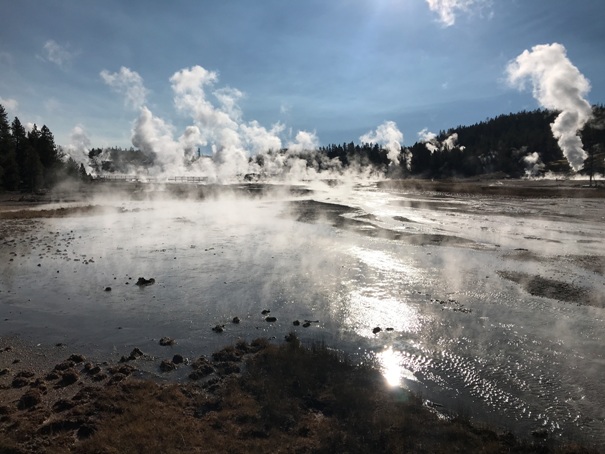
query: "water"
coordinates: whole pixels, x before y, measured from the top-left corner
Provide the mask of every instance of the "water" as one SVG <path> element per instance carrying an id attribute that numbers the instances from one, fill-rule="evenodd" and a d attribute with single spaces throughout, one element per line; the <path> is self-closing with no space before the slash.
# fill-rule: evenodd
<path id="1" fill-rule="evenodd" d="M 443 407 L 521 434 L 545 427 L 553 436 L 602 445 L 605 441 L 605 407 L 604 308 L 576 304 L 587 295 L 598 303 L 605 292 L 602 208 L 594 200 L 532 200 L 445 196 L 427 193 L 384 192 L 371 185 L 363 187 L 314 187 L 311 193 L 278 192 L 263 198 L 226 196 L 204 200 L 102 201 L 103 206 L 115 208 L 101 215 L 44 220 L 37 229 L 1 247 L 0 336 L 17 334 L 41 343 L 59 342 L 102 356 L 127 354 L 135 345 L 152 354 L 165 355 L 156 340 L 165 335 L 177 339 L 179 352 L 192 356 L 210 352 L 239 338 L 273 337 L 277 340 L 294 330 L 305 340 L 320 340 L 360 357 L 375 356 L 389 384 L 411 389 Z M 566 301 L 529 294 L 521 284 L 505 277 L 507 271 L 566 284 Z M 137 277 L 156 278 L 154 286 L 136 287 Z M 260 311 L 268 309 L 278 322 L 268 323 Z M 225 324 L 225 332 L 219 335 L 210 329 L 217 324 Z M 293 326 L 293 320 L 311 321 L 311 327 Z M 241 319 L 241 324 L 231 324 L 234 315 Z"/>

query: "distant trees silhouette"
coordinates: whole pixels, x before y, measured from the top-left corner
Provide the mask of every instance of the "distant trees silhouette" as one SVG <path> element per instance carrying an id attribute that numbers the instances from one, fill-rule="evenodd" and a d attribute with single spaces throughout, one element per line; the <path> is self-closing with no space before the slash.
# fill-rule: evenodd
<path id="1" fill-rule="evenodd" d="M 8 116 L 4 107 L 0 104 L 0 188 L 11 191 L 19 190 L 32 192 L 51 187 L 60 181 L 68 177 L 79 179 L 84 177 L 82 171 L 84 167 L 79 165 L 71 158 L 66 160 L 63 152 L 55 143 L 53 134 L 46 125 L 39 129 L 35 124 L 28 133 L 16 116 L 9 125 Z"/>
<path id="2" fill-rule="evenodd" d="M 552 134 L 550 126 L 558 112 L 539 109 L 502 115 L 468 126 L 459 126 L 440 132 L 428 142 L 419 141 L 409 147 L 401 147 L 398 163 L 390 162 L 386 149 L 378 144 L 356 143 L 331 144 L 309 152 L 269 151 L 252 156 L 250 161 L 262 166 L 265 160 L 279 152 L 306 161 L 307 166 L 320 171 L 337 168 L 373 169 L 393 177 L 447 178 L 454 177 L 470 177 L 494 173 L 501 173 L 514 178 L 526 175 L 548 172 L 566 173 L 572 171 Z M 52 132 L 45 126 L 39 129 L 35 125 L 27 132 L 17 117 L 10 124 L 4 107 L 0 104 L 0 189 L 32 191 L 50 187 L 65 178 L 85 180 L 90 178 L 83 165 L 66 156 L 55 143 Z M 132 148 L 126 149 L 115 147 L 106 149 L 92 148 L 88 154 L 88 164 L 95 174 L 145 172 L 156 163 L 155 155 Z M 581 131 L 581 138 L 588 155 L 581 173 L 591 177 L 600 174 L 605 175 L 605 105 L 594 105 L 593 118 Z M 199 153 L 193 159 L 200 159 Z"/>

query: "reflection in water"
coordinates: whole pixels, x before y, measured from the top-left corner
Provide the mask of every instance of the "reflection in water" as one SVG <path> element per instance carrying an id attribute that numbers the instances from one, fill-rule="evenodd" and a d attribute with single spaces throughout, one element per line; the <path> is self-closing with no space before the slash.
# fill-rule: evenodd
<path id="1" fill-rule="evenodd" d="M 404 385 L 403 380 L 414 381 L 418 381 L 412 372 L 404 367 L 404 357 L 402 353 L 394 350 L 391 345 L 376 355 L 384 377 L 389 386 L 394 387 L 399 387 Z"/>
<path id="2" fill-rule="evenodd" d="M 418 280 L 419 271 L 410 264 L 405 263 L 388 252 L 354 246 L 348 251 L 358 263 L 357 272 L 347 284 L 348 292 L 348 305 L 344 323 L 359 335 L 370 339 L 376 334 L 372 331 L 376 327 L 387 328 L 399 333 L 407 333 L 418 332 L 422 325 L 422 319 L 416 307 L 412 306 L 398 290 Z"/>

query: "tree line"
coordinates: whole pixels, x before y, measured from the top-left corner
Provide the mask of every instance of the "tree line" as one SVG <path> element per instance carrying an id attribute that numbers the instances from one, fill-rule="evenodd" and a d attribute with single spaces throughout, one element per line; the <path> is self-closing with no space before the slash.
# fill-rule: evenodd
<path id="1" fill-rule="evenodd" d="M 40 129 L 34 124 L 28 132 L 16 116 L 10 124 L 5 108 L 0 104 L 0 188 L 11 191 L 18 190 L 32 192 L 52 187 L 57 183 L 67 178 L 80 179 L 88 177 L 82 164 L 78 165 L 72 158 L 68 158 L 55 143 L 53 134 L 45 124 Z"/>
<path id="2" fill-rule="evenodd" d="M 538 176 L 546 172 L 568 173 L 572 170 L 552 134 L 550 125 L 559 113 L 538 109 L 502 115 L 468 126 L 458 126 L 418 141 L 413 145 L 399 149 L 399 163 L 395 164 L 388 158 L 388 150 L 377 144 L 357 144 L 353 143 L 331 144 L 312 151 L 296 153 L 296 157 L 305 160 L 308 166 L 320 171 L 337 168 L 373 168 L 391 177 L 441 178 L 470 177 L 499 172 L 515 179 L 531 173 Z M 66 178 L 89 180 L 83 164 L 78 164 L 55 144 L 51 131 L 45 125 L 39 129 L 35 124 L 28 132 L 16 116 L 10 124 L 4 107 L 0 104 L 0 189 L 34 191 L 49 187 Z M 144 172 L 155 164 L 155 155 L 132 148 L 126 149 L 115 147 L 106 149 L 92 148 L 88 153 L 88 165 L 95 174 Z M 598 174 L 605 175 L 605 106 L 597 105 L 593 107 L 593 116 L 580 133 L 584 148 L 589 153 L 581 173 L 591 177 Z M 289 153 L 286 149 L 254 155 L 250 160 L 260 165 L 274 153 Z"/>

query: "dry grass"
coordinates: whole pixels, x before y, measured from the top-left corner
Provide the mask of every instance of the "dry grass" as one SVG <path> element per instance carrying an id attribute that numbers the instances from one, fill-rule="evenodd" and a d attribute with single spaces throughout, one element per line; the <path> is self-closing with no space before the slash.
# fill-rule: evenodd
<path id="1" fill-rule="evenodd" d="M 106 454 L 113 453 L 181 453 L 185 452 L 274 453 L 329 453 L 338 452 L 361 453 L 387 452 L 400 453 L 433 453 L 466 452 L 491 453 L 518 452 L 554 453 L 591 452 L 580 447 L 556 447 L 545 442 L 527 443 L 487 429 L 478 429 L 461 420 L 447 421 L 439 418 L 425 408 L 417 397 L 386 389 L 380 375 L 372 365 L 355 365 L 340 354 L 321 345 L 304 347 L 293 336 L 290 342 L 277 346 L 260 341 L 228 348 L 218 355 L 222 362 L 228 353 L 247 351 L 242 373 L 216 377 L 209 381 L 163 384 L 130 378 L 96 387 L 84 386 L 68 401 L 52 402 L 26 410 L 18 410 L 6 407 L 0 419 L 0 453 L 45 453 L 66 452 Z"/>

